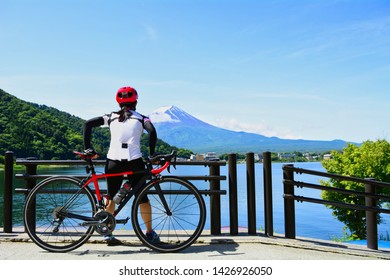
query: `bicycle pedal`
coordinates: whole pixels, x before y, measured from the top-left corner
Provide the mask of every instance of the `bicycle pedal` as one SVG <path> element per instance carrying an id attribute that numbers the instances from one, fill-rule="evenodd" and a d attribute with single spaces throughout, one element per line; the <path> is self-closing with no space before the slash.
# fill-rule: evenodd
<path id="1" fill-rule="evenodd" d="M 129 217 L 125 219 L 117 219 L 116 222 L 118 224 L 126 224 L 130 218 Z"/>

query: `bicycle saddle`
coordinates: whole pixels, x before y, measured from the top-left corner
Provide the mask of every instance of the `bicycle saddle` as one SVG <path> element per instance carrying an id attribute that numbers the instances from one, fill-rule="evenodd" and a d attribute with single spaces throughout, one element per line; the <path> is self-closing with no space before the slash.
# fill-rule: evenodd
<path id="1" fill-rule="evenodd" d="M 81 158 L 81 159 L 86 160 L 95 159 L 99 157 L 99 155 L 97 154 L 91 154 L 83 152 L 74 151 L 72 152 Z"/>

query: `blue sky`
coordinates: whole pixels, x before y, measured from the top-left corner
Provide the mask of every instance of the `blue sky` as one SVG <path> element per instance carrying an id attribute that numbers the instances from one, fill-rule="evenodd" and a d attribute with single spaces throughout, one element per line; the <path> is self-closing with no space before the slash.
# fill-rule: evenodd
<path id="1" fill-rule="evenodd" d="M 390 1 L 371 0 L 271 1 L 229 0 L 189 1 L 73 0 L 62 1 L 24 0 L 1 0 L 0 8 L 0 88 L 24 100 L 54 107 L 86 119 L 116 110 L 115 95 L 117 88 L 126 85 L 133 85 L 140 94 L 138 110 L 145 115 L 162 106 L 174 105 L 202 120 L 224 128 L 292 139 L 298 138 L 324 140 L 340 139 L 357 142 L 380 139 L 389 139 L 390 99 Z"/>

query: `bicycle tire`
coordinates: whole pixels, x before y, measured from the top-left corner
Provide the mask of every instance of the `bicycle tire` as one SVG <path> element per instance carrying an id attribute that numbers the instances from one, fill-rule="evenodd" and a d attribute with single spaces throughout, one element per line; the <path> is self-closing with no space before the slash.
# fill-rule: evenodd
<path id="1" fill-rule="evenodd" d="M 51 252 L 67 252 L 76 249 L 86 242 L 91 236 L 94 230 L 94 226 L 81 226 L 81 220 L 66 217 L 61 220 L 58 216 L 59 211 L 63 211 L 67 202 L 70 204 L 66 207 L 66 211 L 83 215 L 89 217 L 93 217 L 97 210 L 96 199 L 89 187 L 81 187 L 80 181 L 73 177 L 59 176 L 55 176 L 47 179 L 41 182 L 31 190 L 26 199 L 23 212 L 24 222 L 26 232 L 35 244 L 44 249 Z M 74 199 L 70 202 L 71 197 Z"/>
<path id="2" fill-rule="evenodd" d="M 176 252 L 185 249 L 195 242 L 203 230 L 206 217 L 206 210 L 204 201 L 202 196 L 193 184 L 180 178 L 172 176 L 166 176 L 156 181 L 151 181 L 137 193 L 132 206 L 132 220 L 133 228 L 137 236 L 145 245 L 154 250 L 165 253 L 172 252 Z M 159 237 L 159 242 L 154 242 L 147 238 L 145 232 L 147 219 L 143 219 L 140 207 L 144 195 L 148 196 L 151 205 L 152 213 L 151 212 L 153 229 Z M 165 210 L 162 202 L 156 189 L 156 185 L 160 187 L 170 210 L 172 214 L 168 215 Z"/>

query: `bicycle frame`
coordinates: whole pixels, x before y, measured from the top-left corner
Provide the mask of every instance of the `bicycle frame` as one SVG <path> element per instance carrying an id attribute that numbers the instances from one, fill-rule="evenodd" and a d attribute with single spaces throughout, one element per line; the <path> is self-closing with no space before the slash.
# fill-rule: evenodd
<path id="1" fill-rule="evenodd" d="M 171 162 L 167 160 L 161 167 L 153 169 L 149 163 L 147 163 L 148 168 L 146 170 L 138 171 L 129 171 L 118 173 L 112 173 L 96 174 L 96 172 L 92 161 L 89 157 L 87 160 L 88 164 L 88 169 L 91 173 L 89 179 L 83 183 L 82 187 L 86 187 L 90 184 L 93 183 L 98 203 L 100 207 L 104 207 L 103 200 L 100 189 L 98 180 L 109 178 L 107 177 L 127 176 L 131 176 L 135 174 L 139 174 L 144 173 L 145 175 L 140 181 L 133 189 L 139 190 L 137 189 L 142 185 L 149 179 L 160 174 L 161 173 L 170 166 Z M 132 189 L 131 195 L 127 196 L 119 205 L 115 211 L 113 215 L 116 216 L 128 201 L 134 193 Z"/>
<path id="2" fill-rule="evenodd" d="M 95 231 L 102 235 L 108 235 L 112 233 L 118 223 L 125 224 L 131 219 L 132 227 L 137 237 L 148 247 L 159 252 L 176 252 L 184 249 L 191 245 L 201 235 L 206 219 L 206 208 L 203 198 L 195 186 L 188 181 L 174 176 L 166 176 L 161 174 L 166 168 L 169 173 L 172 164 L 175 168 L 176 154 L 174 150 L 171 154 L 158 155 L 145 161 L 146 169 L 141 171 L 132 171 L 110 174 L 96 174 L 92 159 L 96 157 L 83 153 L 78 153 L 87 163 L 87 175 L 82 181 L 71 176 L 55 176 L 44 180 L 31 191 L 27 197 L 23 212 L 26 230 L 31 239 L 40 247 L 51 252 L 66 252 L 76 249 L 86 242 Z M 105 197 L 102 193 L 99 186 L 99 180 L 117 176 L 132 176 L 138 173 L 141 178 L 119 204 L 113 215 L 105 209 Z M 130 213 L 127 218 L 119 220 L 115 217 L 120 211 L 134 196 Z M 40 218 L 36 219 L 38 213 Z M 34 215 L 30 215 L 32 211 Z"/>

